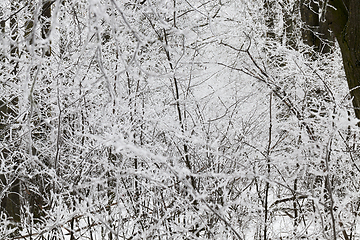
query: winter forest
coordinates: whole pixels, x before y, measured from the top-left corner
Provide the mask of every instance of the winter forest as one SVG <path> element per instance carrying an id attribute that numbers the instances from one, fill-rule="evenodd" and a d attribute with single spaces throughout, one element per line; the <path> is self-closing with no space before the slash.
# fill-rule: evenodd
<path id="1" fill-rule="evenodd" d="M 272 240 L 281 239 L 355 240 L 360 238 L 360 73 L 360 4 L 356 0 L 42 0 L 1 0 L 0 8 L 0 239 L 55 240 L 206 239 Z"/>

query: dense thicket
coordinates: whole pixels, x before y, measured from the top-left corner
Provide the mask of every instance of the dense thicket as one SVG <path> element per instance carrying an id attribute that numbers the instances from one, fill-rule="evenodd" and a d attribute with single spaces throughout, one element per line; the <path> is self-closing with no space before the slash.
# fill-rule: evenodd
<path id="1" fill-rule="evenodd" d="M 0 239 L 300 239 L 359 239 L 358 218 L 360 205 L 358 135 L 352 104 L 355 91 L 348 91 L 346 80 L 352 72 L 346 67 L 343 71 L 344 46 L 352 47 L 354 42 L 345 35 L 343 44 L 332 26 L 339 44 L 334 43 L 319 13 L 321 8 L 332 12 L 334 8 L 303 1 L 282 0 L 220 1 L 180 0 L 138 1 L 98 0 L 28 1 L 1 1 L 0 153 L 0 198 L 1 202 Z M 354 19 L 355 5 L 349 4 L 349 19 Z M 347 29 L 357 32 L 356 27 L 349 22 Z"/>

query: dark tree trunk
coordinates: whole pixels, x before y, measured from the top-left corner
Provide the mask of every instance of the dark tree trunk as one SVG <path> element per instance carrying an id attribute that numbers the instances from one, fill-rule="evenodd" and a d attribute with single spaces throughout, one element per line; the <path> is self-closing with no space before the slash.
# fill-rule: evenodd
<path id="1" fill-rule="evenodd" d="M 7 216 L 15 222 L 20 222 L 20 182 L 17 176 L 18 161 L 12 152 L 14 145 L 10 140 L 13 136 L 10 130 L 10 126 L 16 117 L 17 115 L 18 97 L 2 97 L 0 99 L 0 142 L 3 142 L 5 147 L 0 150 L 0 161 L 10 161 L 15 162 L 17 166 L 15 166 L 12 172 L 0 175 L 0 192 L 5 191 L 3 197 L 0 201 L 0 212 L 5 212 Z M 12 67 L 10 81 L 16 84 L 18 69 L 18 61 L 19 51 L 17 41 L 18 43 L 18 27 L 17 16 L 16 14 L 12 14 L 9 20 L 10 34 L 11 43 L 10 46 L 10 62 Z M 19 5 L 19 1 L 11 1 L 11 12 L 14 13 L 18 10 Z M 5 28 L 6 26 L 5 22 L 3 19 L 0 24 L 2 33 L 6 32 Z M 2 56 L 0 61 L 5 62 L 5 56 Z"/>
<path id="2" fill-rule="evenodd" d="M 328 22 L 320 16 L 320 9 L 319 5 L 312 0 L 300 0 L 300 8 L 301 18 L 305 25 L 302 33 L 304 42 L 310 46 L 313 46 L 315 51 L 322 53 L 327 53 L 331 52 L 331 48 L 335 39 L 333 35 L 330 33 L 329 29 Z"/>
<path id="3" fill-rule="evenodd" d="M 331 29 L 334 33 L 339 44 L 341 50 L 343 61 L 345 71 L 350 92 L 353 99 L 352 101 L 356 117 L 360 120 L 360 0 L 330 0 L 328 3 L 334 7 L 327 7 L 327 20 Z"/>
<path id="4" fill-rule="evenodd" d="M 304 30 L 303 35 L 304 42 L 312 46 L 320 52 L 327 52 L 330 50 L 324 41 L 333 40 L 328 30 L 330 29 L 338 42 L 342 53 L 343 63 L 349 88 L 356 117 L 360 119 L 360 0 L 328 0 L 324 8 L 320 10 L 318 5 L 313 2 L 313 0 L 301 0 L 301 14 L 302 20 L 307 24 L 308 28 Z M 325 18 L 319 15 L 320 12 L 325 13 Z M 323 42 L 316 35 L 322 36 Z M 326 2 L 324 0 L 319 2 L 322 4 Z"/>
<path id="5" fill-rule="evenodd" d="M 11 98 L 0 96 L 0 142 L 4 142 L 6 147 L 0 149 L 0 161 L 16 162 L 16 165 L 11 173 L 4 174 L 0 174 L 0 191 L 5 193 L 0 201 L 0 212 L 4 212 L 11 219 L 16 223 L 19 223 L 21 219 L 21 207 L 22 201 L 28 201 L 34 219 L 40 219 L 43 212 L 43 197 L 37 193 L 29 191 L 29 188 L 20 179 L 18 175 L 18 167 L 21 161 L 14 152 L 19 151 L 19 147 L 15 141 L 11 142 L 9 136 L 17 131 L 10 131 L 10 125 L 13 124 L 18 114 L 18 103 L 19 99 L 16 95 Z M 17 84 L 17 77 L 20 71 L 18 58 L 19 59 L 21 50 L 18 43 L 21 39 L 21 29 L 24 33 L 24 37 L 30 45 L 34 43 L 35 39 L 34 28 L 34 7 L 32 1 L 14 0 L 10 4 L 11 13 L 10 18 L 5 20 L 0 19 L 0 32 L 4 34 L 7 28 L 9 28 L 11 42 L 8 50 L 10 58 L 8 60 L 12 66 L 11 74 L 9 79 L 13 84 Z M 43 0 L 40 16 L 41 30 L 41 38 L 44 39 L 48 38 L 51 28 L 51 6 L 55 1 Z M 42 176 L 37 176 L 34 181 L 34 185 L 42 192 L 41 180 L 39 178 Z M 50 43 L 44 49 L 44 55 L 48 57 L 51 55 Z M 21 25 L 18 20 L 20 14 L 25 14 L 25 23 Z M 1 55 L 0 58 L 1 63 L 6 61 L 6 55 Z M 9 25 L 6 25 L 6 21 L 9 21 Z M 16 232 L 11 236 L 14 236 L 18 233 Z M 0 9 L 2 11 L 6 10 Z"/>
<path id="6" fill-rule="evenodd" d="M 41 17 L 42 26 L 41 33 L 42 38 L 45 39 L 49 37 L 51 26 L 51 6 L 54 2 L 55 1 L 45 0 L 43 3 Z M 45 50 L 44 48 L 44 52 L 45 56 L 49 57 L 51 54 L 50 42 L 48 46 Z"/>
<path id="7" fill-rule="evenodd" d="M 273 0 L 266 0 L 264 1 L 265 17 L 265 22 L 267 29 L 266 36 L 271 39 L 275 41 L 276 35 L 274 31 L 275 31 L 275 26 L 276 12 L 274 8 L 275 8 L 276 2 Z"/>
<path id="8" fill-rule="evenodd" d="M 314 33 L 315 29 L 319 24 L 319 19 L 318 14 L 317 14 L 319 10 L 317 5 L 312 1 L 307 1 L 301 0 L 300 7 L 301 16 L 301 20 L 306 24 L 302 32 L 302 37 L 304 42 L 310 46 L 315 46 L 316 44 L 316 37 Z"/>
<path id="9" fill-rule="evenodd" d="M 18 21 L 16 12 L 18 11 L 19 5 L 20 5 L 18 1 L 14 1 L 12 2 L 11 3 L 11 12 L 13 13 L 10 18 L 10 27 L 11 39 L 12 41 L 10 45 L 10 54 L 11 58 L 10 63 L 14 66 L 12 71 L 11 73 L 15 76 L 16 76 L 18 68 L 18 61 L 15 59 L 18 59 L 19 55 L 19 51 L 17 41 L 18 43 Z"/>

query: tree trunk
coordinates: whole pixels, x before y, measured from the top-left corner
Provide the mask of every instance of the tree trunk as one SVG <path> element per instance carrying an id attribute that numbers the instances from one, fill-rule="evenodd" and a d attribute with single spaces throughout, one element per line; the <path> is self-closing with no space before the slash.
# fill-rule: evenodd
<path id="1" fill-rule="evenodd" d="M 301 19 L 306 25 L 304 28 L 302 33 L 303 37 L 303 41 L 309 46 L 313 46 L 315 51 L 321 53 L 327 53 L 331 52 L 331 46 L 333 45 L 334 37 L 329 30 L 328 22 L 322 20 L 320 15 L 321 11 L 320 12 L 319 4 L 314 2 L 313 0 L 300 0 L 300 7 Z"/>
<path id="2" fill-rule="evenodd" d="M 41 21 L 42 25 L 41 34 L 42 38 L 45 39 L 49 37 L 51 26 L 51 6 L 54 2 L 55 1 L 44 0 L 43 2 L 41 16 Z M 50 42 L 49 41 L 48 47 L 44 49 L 44 52 L 45 56 L 49 57 L 51 54 Z"/>
<path id="3" fill-rule="evenodd" d="M 0 210 L 6 213 L 9 218 L 16 222 L 20 222 L 21 218 L 21 199 L 28 202 L 30 206 L 30 211 L 32 212 L 34 219 L 39 219 L 42 215 L 43 196 L 41 196 L 36 193 L 27 194 L 23 195 L 19 185 L 24 186 L 16 174 L 18 171 L 17 166 L 19 166 L 21 160 L 13 156 L 13 152 L 19 150 L 15 142 L 11 144 L 5 144 L 7 147 L 0 150 L 1 161 L 9 161 L 16 162 L 16 166 L 11 173 L 4 174 L 0 174 L 0 192 L 4 191 L 5 193 L 0 201 Z M 33 44 L 35 39 L 34 28 L 33 12 L 34 8 L 31 1 L 15 0 L 11 2 L 10 8 L 12 13 L 9 19 L 9 29 L 11 42 L 9 51 L 10 55 L 9 61 L 12 67 L 10 80 L 13 84 L 17 84 L 19 71 L 19 63 L 20 51 L 18 43 L 21 36 L 20 27 L 24 32 L 24 38 L 29 44 Z M 0 97 L 0 141 L 5 143 L 10 142 L 9 137 L 12 133 L 9 127 L 17 117 L 18 111 L 17 112 L 19 98 L 14 96 L 10 99 L 7 97 Z M 55 1 L 43 0 L 40 17 L 41 29 L 41 38 L 45 40 L 49 36 L 51 24 L 51 6 Z M 6 33 L 6 19 L 0 22 L 0 32 Z M 25 21 L 24 25 L 19 24 L 18 19 L 20 14 L 25 14 Z M 44 50 L 44 55 L 48 57 L 51 55 L 50 43 Z M 5 54 L 0 57 L 0 62 L 6 62 Z M 40 189 L 40 179 L 34 183 Z M 0 9 L 2 12 L 6 9 Z M 29 192 L 27 188 L 24 189 Z"/>
<path id="4" fill-rule="evenodd" d="M 339 44 L 341 50 L 345 72 L 356 117 L 360 120 L 360 1 L 356 0 L 328 0 L 327 5 L 320 11 L 318 5 L 311 0 L 308 2 L 305 0 L 301 0 L 301 14 L 302 20 L 311 28 L 312 26 L 316 28 L 305 30 L 303 36 L 304 42 L 314 47 L 320 52 L 328 52 L 329 50 L 321 41 L 319 42 L 314 34 L 315 29 L 326 40 L 332 40 L 328 30 L 331 29 Z M 326 22 L 321 21 L 319 14 L 320 12 L 325 13 Z"/>
<path id="5" fill-rule="evenodd" d="M 4 174 L 0 174 L 0 192 L 6 192 L 0 200 L 0 212 L 4 211 L 12 221 L 16 223 L 20 222 L 20 182 L 17 176 L 17 165 L 11 173 Z M 10 142 L 11 137 L 9 136 L 12 134 L 9 130 L 9 126 L 17 114 L 15 109 L 19 98 L 15 97 L 10 101 L 8 101 L 4 98 L 0 99 L 0 142 Z M 4 144 L 6 147 L 2 148 L 0 153 L 1 161 L 7 161 L 13 157 L 11 153 L 13 147 L 12 145 Z M 14 233 L 16 236 L 17 232 Z M 16 159 L 14 160 L 11 161 L 16 161 Z"/>
<path id="6" fill-rule="evenodd" d="M 314 33 L 315 29 L 314 28 L 319 25 L 319 19 L 318 14 L 317 14 L 319 10 L 317 5 L 312 1 L 308 2 L 306 2 L 303 0 L 301 0 L 300 7 L 301 19 L 306 25 L 303 30 L 302 32 L 302 36 L 303 40 L 307 45 L 311 46 L 315 46 L 316 42 L 316 37 Z"/>
<path id="7" fill-rule="evenodd" d="M 360 120 L 360 1 L 356 0 L 330 0 L 328 3 L 334 7 L 327 7 L 327 21 L 329 22 L 329 26 L 335 34 L 341 50 L 345 72 L 349 88 L 356 117 Z"/>
<path id="8" fill-rule="evenodd" d="M 12 172 L 7 174 L 0 174 L 0 192 L 4 191 L 5 193 L 0 201 L 0 210 L 5 212 L 10 219 L 15 222 L 20 222 L 20 182 L 16 175 L 17 170 L 17 166 L 15 166 Z M 12 148 L 14 147 L 12 143 L 8 144 L 10 141 L 12 132 L 8 128 L 16 117 L 17 113 L 18 98 L 16 96 L 11 98 L 2 96 L 0 99 L 0 142 L 3 142 L 5 147 L 0 150 L 1 161 L 17 161 L 16 157 L 12 157 Z M 10 24 L 9 24 L 11 36 L 10 53 L 10 64 L 12 65 L 11 78 L 9 80 L 16 84 L 17 79 L 19 50 L 17 45 L 18 39 L 18 27 L 17 16 L 16 14 L 12 14 L 10 18 Z M 11 1 L 11 12 L 14 13 L 18 10 L 19 5 L 19 1 Z M 6 26 L 5 21 L 1 21 L 1 31 L 2 33 L 6 32 L 5 27 Z M 0 61 L 5 62 L 5 56 L 2 56 Z"/>
<path id="9" fill-rule="evenodd" d="M 266 37 L 270 39 L 275 40 L 276 36 L 275 31 L 275 23 L 276 13 L 274 9 L 276 4 L 277 3 L 273 0 L 266 0 L 264 1 L 265 17 L 265 23 L 267 28 Z"/>

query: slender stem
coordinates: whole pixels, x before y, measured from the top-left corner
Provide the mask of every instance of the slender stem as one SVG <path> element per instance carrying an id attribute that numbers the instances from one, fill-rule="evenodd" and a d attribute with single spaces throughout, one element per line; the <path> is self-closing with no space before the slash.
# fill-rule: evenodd
<path id="1" fill-rule="evenodd" d="M 270 167 L 270 154 L 271 150 L 272 134 L 272 110 L 271 112 L 272 104 L 272 93 L 270 93 L 269 116 L 270 120 L 269 129 L 268 144 L 266 156 L 267 160 L 266 169 L 267 167 L 267 176 L 269 179 L 271 170 Z M 267 235 L 268 213 L 269 212 L 268 207 L 268 203 L 269 187 L 269 183 L 267 180 L 265 188 L 265 204 L 264 202 L 265 213 L 264 239 L 265 240 L 267 239 Z"/>
<path id="2" fill-rule="evenodd" d="M 180 96 L 179 92 L 178 81 L 176 77 L 175 76 L 173 77 L 175 92 L 175 101 L 179 122 L 181 129 L 182 133 L 186 132 L 185 131 L 185 127 L 180 105 Z M 189 153 L 188 145 L 185 142 L 183 145 L 184 154 L 183 158 L 187 168 L 190 170 L 192 169 L 192 165 L 190 160 Z M 171 70 L 174 70 L 174 67 L 172 63 L 171 64 L 171 59 L 170 54 L 167 48 L 168 47 L 167 34 L 164 28 L 164 38 L 166 46 L 164 49 L 168 60 L 169 61 L 169 65 Z M 192 187 L 196 190 L 196 183 L 195 179 L 192 175 L 190 178 Z"/>
<path id="3" fill-rule="evenodd" d="M 331 152 L 332 138 L 333 137 L 331 137 L 327 146 L 327 150 L 325 162 L 326 162 L 326 171 L 325 182 L 326 186 L 325 186 L 328 192 L 330 200 L 330 207 L 329 205 L 330 214 L 332 222 L 333 239 L 335 240 L 337 239 L 336 228 L 336 222 L 334 214 L 334 201 L 333 197 L 332 188 L 330 181 L 330 171 L 329 164 Z"/>

